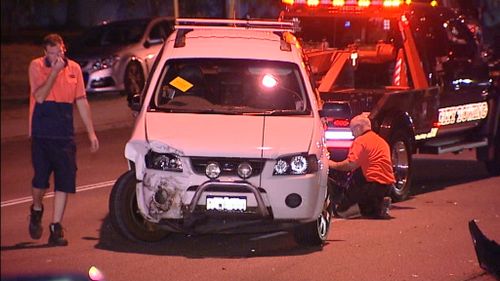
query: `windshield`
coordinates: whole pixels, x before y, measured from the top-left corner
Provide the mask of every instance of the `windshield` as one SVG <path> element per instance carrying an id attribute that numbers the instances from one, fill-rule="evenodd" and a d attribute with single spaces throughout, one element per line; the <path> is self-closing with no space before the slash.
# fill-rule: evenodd
<path id="1" fill-rule="evenodd" d="M 354 43 L 358 44 L 367 45 L 375 44 L 379 42 L 389 43 L 393 43 L 397 34 L 397 22 L 394 18 L 372 17 L 345 17 L 339 16 L 337 17 L 308 17 L 300 18 L 300 26 L 301 30 L 297 33 L 298 37 L 302 39 L 303 43 L 306 48 L 321 43 L 327 43 L 329 48 L 338 48 L 342 49 Z"/>
<path id="2" fill-rule="evenodd" d="M 219 114 L 245 114 L 288 115 L 311 114 L 310 106 L 301 77 L 298 66 L 292 63 L 269 61 L 234 59 L 216 59 L 194 59 L 172 60 L 167 61 L 150 105 L 150 110 L 155 110 L 171 112 Z"/>
<path id="3" fill-rule="evenodd" d="M 139 42 L 146 28 L 147 24 L 147 20 L 132 20 L 134 21 L 118 22 L 96 26 L 88 30 L 83 36 L 81 45 L 87 47 L 96 47 L 120 45 L 125 45 Z"/>

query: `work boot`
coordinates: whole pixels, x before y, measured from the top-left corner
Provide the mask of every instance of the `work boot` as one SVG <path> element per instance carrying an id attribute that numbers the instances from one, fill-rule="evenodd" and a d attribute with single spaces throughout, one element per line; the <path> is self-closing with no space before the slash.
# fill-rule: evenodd
<path id="1" fill-rule="evenodd" d="M 68 245 L 68 241 L 64 238 L 64 232 L 61 224 L 59 223 L 53 223 L 49 225 L 50 232 L 50 236 L 48 242 L 49 245 L 54 246 L 66 246 Z"/>
<path id="2" fill-rule="evenodd" d="M 389 210 L 391 206 L 392 201 L 391 197 L 384 197 L 382 203 L 381 213 L 380 214 L 380 218 L 390 218 L 389 211 Z"/>
<path id="3" fill-rule="evenodd" d="M 42 235 L 43 231 L 43 228 L 41 223 L 43 214 L 43 204 L 41 210 L 35 210 L 33 209 L 33 205 L 31 205 L 30 210 L 30 218 L 29 229 L 29 233 L 32 239 L 40 239 Z"/>

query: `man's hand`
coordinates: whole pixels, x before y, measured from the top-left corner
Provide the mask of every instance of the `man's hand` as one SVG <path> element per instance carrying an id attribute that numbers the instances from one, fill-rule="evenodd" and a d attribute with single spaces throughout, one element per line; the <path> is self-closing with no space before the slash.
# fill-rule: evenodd
<path id="1" fill-rule="evenodd" d="M 96 152 L 99 148 L 99 142 L 97 137 L 95 133 L 91 133 L 87 136 L 89 137 L 90 145 L 90 150 L 92 153 Z"/>
<path id="2" fill-rule="evenodd" d="M 61 71 L 66 65 L 65 61 L 64 61 L 63 57 L 59 57 L 53 62 L 52 63 L 52 71 L 56 72 L 57 73 Z"/>
<path id="3" fill-rule="evenodd" d="M 358 168 L 360 166 L 354 162 L 352 162 L 347 159 L 344 160 L 340 162 L 336 162 L 331 160 L 329 160 L 329 168 L 332 169 L 343 171 L 347 172 L 352 171 Z"/>

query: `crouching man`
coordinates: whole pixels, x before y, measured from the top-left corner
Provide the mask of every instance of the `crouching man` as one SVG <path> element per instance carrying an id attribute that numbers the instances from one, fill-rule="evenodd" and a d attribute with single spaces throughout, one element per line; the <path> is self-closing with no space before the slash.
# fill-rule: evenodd
<path id="1" fill-rule="evenodd" d="M 361 167 L 365 181 L 351 181 L 351 185 L 347 188 L 342 199 L 335 210 L 338 212 L 344 212 L 355 204 L 358 204 L 361 214 L 366 217 L 375 218 L 390 218 L 388 212 L 391 202 L 390 196 L 395 180 L 393 172 L 389 145 L 384 139 L 371 130 L 371 121 L 366 115 L 357 115 L 351 121 L 350 128 L 355 139 L 350 147 L 347 158 L 341 162 L 329 161 L 329 168 L 340 171 L 351 172 Z"/>

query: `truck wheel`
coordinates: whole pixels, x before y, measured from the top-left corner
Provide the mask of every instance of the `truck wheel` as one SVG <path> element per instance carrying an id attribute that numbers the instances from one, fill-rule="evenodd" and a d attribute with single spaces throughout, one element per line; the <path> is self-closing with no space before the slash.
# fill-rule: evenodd
<path id="1" fill-rule="evenodd" d="M 500 175 L 500 146 L 499 148 L 497 144 L 493 146 L 494 152 L 494 157 L 492 160 L 486 161 L 485 162 L 488 173 L 492 176 L 496 176 Z M 498 144 L 500 140 L 500 135 L 496 137 L 496 143 Z"/>
<path id="2" fill-rule="evenodd" d="M 406 199 L 410 191 L 411 184 L 412 166 L 412 157 L 409 138 L 405 135 L 401 133 L 395 133 L 391 138 L 389 142 L 391 151 L 391 156 L 396 183 L 392 193 L 392 199 L 395 201 L 402 201 Z"/>
<path id="3" fill-rule="evenodd" d="M 135 172 L 131 171 L 128 171 L 120 176 L 115 183 L 111 192 L 109 200 L 109 213 L 112 227 L 124 237 L 133 241 L 156 242 L 161 240 L 167 236 L 169 232 L 159 229 L 152 223 L 150 223 L 143 218 L 138 209 L 136 193 L 136 181 Z"/>
<path id="4" fill-rule="evenodd" d="M 330 229 L 330 225 L 332 217 L 332 203 L 330 199 L 330 193 L 331 188 L 328 188 L 329 190 L 324 203 L 322 212 L 316 221 L 310 222 L 299 226 L 295 228 L 293 233 L 296 242 L 301 245 L 312 246 L 322 246 L 326 240 Z"/>

